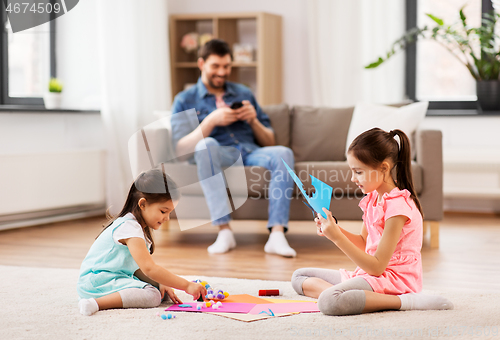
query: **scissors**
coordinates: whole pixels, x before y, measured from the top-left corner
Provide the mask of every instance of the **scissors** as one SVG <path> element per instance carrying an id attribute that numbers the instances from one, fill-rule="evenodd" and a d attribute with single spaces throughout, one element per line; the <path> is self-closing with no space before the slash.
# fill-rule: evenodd
<path id="1" fill-rule="evenodd" d="M 318 215 L 318 214 L 310 204 L 309 204 L 305 201 L 302 202 L 305 204 L 310 210 L 311 208 L 312 214 L 313 212 L 313 216 L 315 219 Z M 332 214 L 332 216 L 335 220 L 335 223 L 338 224 L 338 221 L 336 217 Z"/>

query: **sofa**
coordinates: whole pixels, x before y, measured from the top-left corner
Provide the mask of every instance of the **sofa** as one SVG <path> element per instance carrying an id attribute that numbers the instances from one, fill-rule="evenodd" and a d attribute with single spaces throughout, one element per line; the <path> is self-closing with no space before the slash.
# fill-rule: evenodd
<path id="1" fill-rule="evenodd" d="M 275 132 L 276 144 L 290 147 L 295 157 L 295 171 L 305 185 L 306 192 L 311 193 L 313 189 L 308 173 L 333 187 L 333 192 L 330 209 L 339 220 L 361 220 L 362 212 L 358 206 L 359 201 L 363 196 L 362 191 L 351 182 L 351 172 L 346 161 L 346 140 L 354 107 L 340 108 L 297 106 L 290 107 L 284 104 L 262 107 L 270 118 L 271 124 Z M 430 246 L 434 248 L 439 247 L 439 223 L 443 216 L 443 184 L 442 133 L 438 130 L 417 130 L 411 138 L 415 156 L 412 165 L 415 187 L 424 212 L 424 235 L 430 230 Z M 177 213 L 196 219 L 208 219 L 209 215 L 201 187 L 197 181 L 196 165 L 185 162 L 177 162 L 169 143 L 170 135 L 168 123 L 145 129 L 149 144 L 148 151 L 155 164 L 163 162 L 167 172 L 180 183 L 183 201 L 190 204 L 180 204 L 176 209 Z M 236 202 L 243 202 L 232 213 L 233 219 L 267 220 L 268 214 L 267 190 L 270 176 L 269 171 L 260 167 L 244 167 L 247 182 L 240 181 L 228 191 L 229 198 Z M 291 203 L 290 220 L 312 220 L 312 213 L 305 205 L 296 185 Z"/>

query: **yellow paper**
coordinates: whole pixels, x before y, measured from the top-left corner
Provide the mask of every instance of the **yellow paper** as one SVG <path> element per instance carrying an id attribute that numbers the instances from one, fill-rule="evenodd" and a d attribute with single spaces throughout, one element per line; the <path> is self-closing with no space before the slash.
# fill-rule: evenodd
<path id="1" fill-rule="evenodd" d="M 230 295 L 226 298 L 222 300 L 220 300 L 224 303 L 245 303 L 262 304 L 266 304 L 270 302 L 266 300 L 258 297 L 257 297 L 246 294 L 241 294 L 237 295 Z"/>

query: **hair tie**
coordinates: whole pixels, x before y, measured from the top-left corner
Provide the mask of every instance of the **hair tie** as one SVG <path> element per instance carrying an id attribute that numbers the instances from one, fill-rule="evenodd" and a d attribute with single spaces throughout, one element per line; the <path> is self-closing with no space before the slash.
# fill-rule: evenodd
<path id="1" fill-rule="evenodd" d="M 396 142 L 398 146 L 398 151 L 401 150 L 401 146 L 400 139 L 399 135 L 393 130 L 392 129 L 389 133 L 391 136 Z M 397 135 L 397 139 L 396 137 Z"/>

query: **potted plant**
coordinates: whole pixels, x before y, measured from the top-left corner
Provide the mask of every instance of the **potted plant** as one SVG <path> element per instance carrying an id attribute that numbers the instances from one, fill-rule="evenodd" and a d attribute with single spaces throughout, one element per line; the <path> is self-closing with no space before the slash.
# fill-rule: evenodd
<path id="1" fill-rule="evenodd" d="M 61 105 L 61 94 L 63 87 L 63 83 L 62 85 L 61 81 L 56 78 L 51 78 L 49 82 L 48 91 L 44 96 L 44 100 L 45 108 L 48 109 L 59 109 Z"/>
<path id="2" fill-rule="evenodd" d="M 450 25 L 444 23 L 442 19 L 431 14 L 426 14 L 434 23 L 433 27 L 425 26 L 421 28 L 416 27 L 409 30 L 399 39 L 395 42 L 385 56 L 366 66 L 365 68 L 375 68 L 387 60 L 399 50 L 403 50 L 409 45 L 416 42 L 418 38 L 430 39 L 434 40 L 451 52 L 465 66 L 476 81 L 478 104 L 483 111 L 500 111 L 500 83 L 499 79 L 500 67 L 500 45 L 498 41 L 499 37 L 495 32 L 495 26 L 500 14 L 493 12 L 483 14 L 482 25 L 478 27 L 471 27 L 467 24 L 467 20 L 462 7 L 459 12 L 460 20 Z"/>

